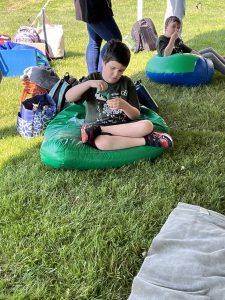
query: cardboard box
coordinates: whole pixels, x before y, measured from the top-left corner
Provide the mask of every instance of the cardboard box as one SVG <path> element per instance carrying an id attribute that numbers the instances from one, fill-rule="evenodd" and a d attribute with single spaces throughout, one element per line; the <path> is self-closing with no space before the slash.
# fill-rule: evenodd
<path id="1" fill-rule="evenodd" d="M 34 47 L 38 49 L 43 52 L 44 55 L 46 55 L 46 47 L 45 43 L 37 43 L 23 42 L 23 44 Z"/>

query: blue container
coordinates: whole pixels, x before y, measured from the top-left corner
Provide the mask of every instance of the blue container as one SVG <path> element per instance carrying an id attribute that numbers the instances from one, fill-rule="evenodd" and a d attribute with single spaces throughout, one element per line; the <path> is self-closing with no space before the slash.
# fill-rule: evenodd
<path id="1" fill-rule="evenodd" d="M 32 121 L 34 116 L 34 111 L 30 109 L 27 109 L 22 102 L 21 107 L 20 114 L 21 118 L 27 121 Z"/>
<path id="2" fill-rule="evenodd" d="M 0 69 L 3 75 L 3 76 L 8 77 L 21 76 L 23 73 L 24 69 L 31 66 L 37 66 L 38 64 L 37 55 L 37 51 L 34 49 L 27 49 L 25 50 L 0 50 Z"/>

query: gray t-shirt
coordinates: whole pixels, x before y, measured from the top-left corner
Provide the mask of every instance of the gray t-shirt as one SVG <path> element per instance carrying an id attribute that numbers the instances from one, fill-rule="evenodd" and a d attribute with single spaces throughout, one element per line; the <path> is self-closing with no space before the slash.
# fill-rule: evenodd
<path id="1" fill-rule="evenodd" d="M 86 110 L 86 116 L 85 123 L 90 124 L 109 125 L 125 123 L 131 121 L 121 109 L 113 110 L 108 106 L 107 101 L 109 99 L 115 98 L 119 97 L 126 101 L 131 105 L 140 110 L 138 98 L 135 87 L 131 79 L 126 76 L 122 76 L 118 82 L 113 84 L 108 84 L 108 90 L 104 91 L 99 91 L 95 88 L 91 88 L 86 92 L 82 95 L 82 101 L 87 101 Z M 96 72 L 91 74 L 87 77 L 82 79 L 82 83 L 88 80 L 103 80 L 101 73 Z"/>

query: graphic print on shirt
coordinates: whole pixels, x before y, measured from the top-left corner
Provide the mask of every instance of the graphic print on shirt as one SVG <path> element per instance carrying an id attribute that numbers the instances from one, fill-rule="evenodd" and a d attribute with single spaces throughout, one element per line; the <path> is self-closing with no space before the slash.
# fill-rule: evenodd
<path id="1" fill-rule="evenodd" d="M 107 99 L 108 100 L 115 98 L 121 98 L 120 94 L 117 92 L 112 92 L 108 90 L 106 91 L 99 91 L 97 90 L 96 94 L 95 92 L 95 97 L 98 103 L 97 107 L 98 115 L 97 121 L 98 123 L 109 124 L 121 123 L 125 121 L 126 121 L 127 118 L 125 113 L 120 109 L 111 109 L 107 103 Z M 127 90 L 123 90 L 125 91 L 121 91 L 121 95 L 127 96 L 128 92 Z"/>
<path id="2" fill-rule="evenodd" d="M 179 38 L 175 41 L 174 49 L 176 53 L 183 53 L 182 49 L 183 45 L 183 40 Z"/>

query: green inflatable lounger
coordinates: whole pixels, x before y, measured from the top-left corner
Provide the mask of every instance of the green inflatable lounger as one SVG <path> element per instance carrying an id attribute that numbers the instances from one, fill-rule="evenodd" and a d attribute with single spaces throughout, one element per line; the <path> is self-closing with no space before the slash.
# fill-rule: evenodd
<path id="1" fill-rule="evenodd" d="M 143 146 L 126 149 L 109 151 L 104 151 L 98 150 L 86 144 L 82 144 L 81 139 L 81 134 L 80 130 L 85 118 L 85 106 L 83 105 L 72 104 L 64 110 L 59 113 L 50 123 L 47 128 L 44 135 L 44 139 L 40 149 L 41 160 L 44 164 L 54 168 L 75 169 L 99 169 L 114 168 L 129 164 L 142 159 L 146 159 L 153 160 L 160 156 L 164 152 L 164 148 L 154 147 L 149 147 Z M 141 106 L 141 119 L 148 119 L 152 121 L 157 131 L 169 133 L 169 129 L 165 122 L 158 114 L 151 110 Z"/>

